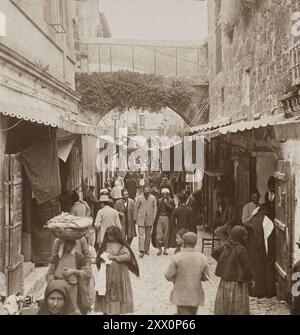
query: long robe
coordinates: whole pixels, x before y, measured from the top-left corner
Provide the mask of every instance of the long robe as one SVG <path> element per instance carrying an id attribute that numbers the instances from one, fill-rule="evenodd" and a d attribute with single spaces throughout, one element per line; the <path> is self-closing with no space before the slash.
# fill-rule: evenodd
<path id="1" fill-rule="evenodd" d="M 169 197 L 169 203 L 173 209 L 169 211 L 168 220 L 169 218 L 169 228 L 168 237 L 167 248 L 173 248 L 177 247 L 176 238 L 176 230 L 174 218 L 175 203 L 173 199 Z M 158 248 L 157 240 L 156 235 L 157 237 L 157 229 L 158 221 L 161 211 L 162 205 L 163 203 L 161 198 L 158 202 L 158 207 L 156 217 L 153 225 L 152 236 L 151 235 L 152 245 L 156 248 Z"/>
<path id="2" fill-rule="evenodd" d="M 248 231 L 248 237 L 247 248 L 250 261 L 254 274 L 255 287 L 250 289 L 250 296 L 255 297 L 264 298 L 262 297 L 269 298 L 276 295 L 275 282 L 275 228 L 268 239 L 268 251 L 267 253 L 264 239 L 263 222 L 265 216 L 264 213 L 258 213 L 245 225 Z"/>

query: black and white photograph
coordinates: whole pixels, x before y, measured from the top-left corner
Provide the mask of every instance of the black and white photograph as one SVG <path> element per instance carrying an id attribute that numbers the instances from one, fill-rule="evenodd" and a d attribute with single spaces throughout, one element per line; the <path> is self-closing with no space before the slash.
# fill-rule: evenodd
<path id="1" fill-rule="evenodd" d="M 99 329 L 137 332 L 142 328 L 179 331 L 183 334 L 196 329 L 204 316 L 285 316 L 300 315 L 300 0 L 0 0 L 0 316 L 86 316 L 101 322 Z M 141 316 L 147 316 L 151 325 L 138 323 Z M 127 316 L 132 322 L 118 322 L 121 316 Z"/>

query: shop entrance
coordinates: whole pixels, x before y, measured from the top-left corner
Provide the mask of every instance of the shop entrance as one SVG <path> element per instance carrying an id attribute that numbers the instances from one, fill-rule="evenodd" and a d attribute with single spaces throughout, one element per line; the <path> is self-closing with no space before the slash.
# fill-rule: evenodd
<path id="1" fill-rule="evenodd" d="M 276 170 L 277 156 L 273 153 L 261 152 L 256 154 L 256 186 L 259 192 L 261 197 L 260 199 L 260 203 L 264 203 L 265 201 L 265 195 L 268 191 L 267 186 L 268 181 L 271 175 L 273 177 Z"/>

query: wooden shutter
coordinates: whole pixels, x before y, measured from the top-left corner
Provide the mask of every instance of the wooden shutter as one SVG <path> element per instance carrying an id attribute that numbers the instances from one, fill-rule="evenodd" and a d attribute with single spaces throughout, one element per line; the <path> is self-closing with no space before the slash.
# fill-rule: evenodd
<path id="1" fill-rule="evenodd" d="M 22 168 L 19 154 L 5 156 L 4 164 L 5 162 L 5 271 L 7 278 L 7 291 L 8 295 L 20 293 L 23 291 L 23 257 L 21 254 L 22 226 Z"/>
<path id="2" fill-rule="evenodd" d="M 294 215 L 294 184 L 290 170 L 290 162 L 284 161 L 277 161 L 277 171 L 275 172 L 276 186 L 276 195 L 275 202 L 276 200 L 275 210 L 276 216 L 274 224 L 275 224 L 276 244 L 276 257 L 275 261 L 276 275 L 276 284 L 277 294 L 280 299 L 290 302 L 291 298 L 291 285 L 292 263 L 292 238 Z"/>

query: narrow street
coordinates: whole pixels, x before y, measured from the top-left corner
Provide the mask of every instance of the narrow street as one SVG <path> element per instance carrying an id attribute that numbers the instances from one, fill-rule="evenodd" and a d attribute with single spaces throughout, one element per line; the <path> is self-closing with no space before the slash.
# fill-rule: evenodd
<path id="1" fill-rule="evenodd" d="M 172 284 L 166 281 L 164 277 L 164 272 L 169 263 L 171 257 L 175 250 L 170 249 L 169 256 L 157 256 L 153 247 L 150 255 L 138 260 L 140 267 L 141 276 L 138 278 L 132 275 L 132 281 L 135 309 L 135 315 L 172 315 L 176 313 L 176 307 L 170 303 L 170 293 L 172 288 Z M 270 299 L 261 299 L 251 298 L 250 305 L 252 315 L 288 315 L 289 311 L 285 304 L 279 302 L 276 298 Z M 206 301 L 205 306 L 199 308 L 198 315 L 213 315 L 214 308 L 214 304 L 217 288 L 208 282 L 204 282 L 203 286 L 206 294 Z M 202 237 L 206 234 L 201 231 L 199 237 L 197 248 L 201 250 L 201 243 Z M 209 256 L 209 261 L 212 271 L 214 272 L 216 262 Z M 133 251 L 138 255 L 137 243 L 139 239 L 135 239 L 133 243 Z M 218 279 L 214 275 L 214 282 L 218 283 Z M 205 252 L 209 254 L 209 249 Z"/>
<path id="2" fill-rule="evenodd" d="M 170 293 L 172 288 L 172 284 L 166 281 L 164 276 L 164 272 L 168 265 L 174 251 L 174 249 L 169 249 L 169 256 L 157 256 L 155 248 L 151 248 L 151 254 L 142 259 L 138 258 L 141 274 L 139 278 L 131 274 L 134 299 L 135 311 L 134 315 L 172 315 L 176 313 L 176 307 L 170 303 Z M 287 306 L 276 298 L 268 299 L 264 299 L 250 298 L 250 305 L 251 315 L 290 315 L 289 310 Z M 198 310 L 198 315 L 213 315 L 214 308 L 214 304 L 217 288 L 208 282 L 204 282 L 203 286 L 205 293 L 205 305 Z M 214 282 L 218 283 L 218 279 L 214 274 L 215 267 L 216 263 L 213 258 L 209 256 L 210 249 L 206 249 L 205 253 L 208 257 L 209 262 L 212 272 Z M 45 284 L 34 293 L 35 299 L 42 299 L 46 285 Z M 197 250 L 201 250 L 201 238 L 208 235 L 200 229 L 198 236 Z M 136 255 L 138 255 L 138 239 L 136 238 L 133 242 L 132 248 Z"/>
<path id="3" fill-rule="evenodd" d="M 194 315 L 203 298 L 201 280 L 206 273 L 205 262 L 193 249 L 202 251 L 202 240 L 212 235 L 227 243 L 219 252 L 216 278 L 216 261 L 211 256 L 211 247 L 205 249 L 212 279 L 203 283 L 205 302 L 198 310 L 198 315 L 247 315 L 254 315 L 300 315 L 300 8 L 300 1 L 210 0 L 44 0 L 40 1 L 0 0 L 0 315 L 30 313 L 41 315 L 116 315 L 132 313 L 136 315 Z M 169 302 L 174 283 L 166 281 L 165 274 L 174 254 L 174 248 L 163 256 L 168 245 L 188 248 L 173 262 L 167 277 L 174 277 L 176 302 L 180 308 Z M 132 249 L 138 261 L 140 277 L 135 277 L 138 267 L 132 256 Z M 270 298 L 249 298 L 248 286 L 251 282 L 251 295 Z M 126 241 L 133 241 L 130 251 Z M 157 250 L 151 244 L 149 256 L 149 238 Z M 103 264 L 98 272 L 95 265 Z"/>

